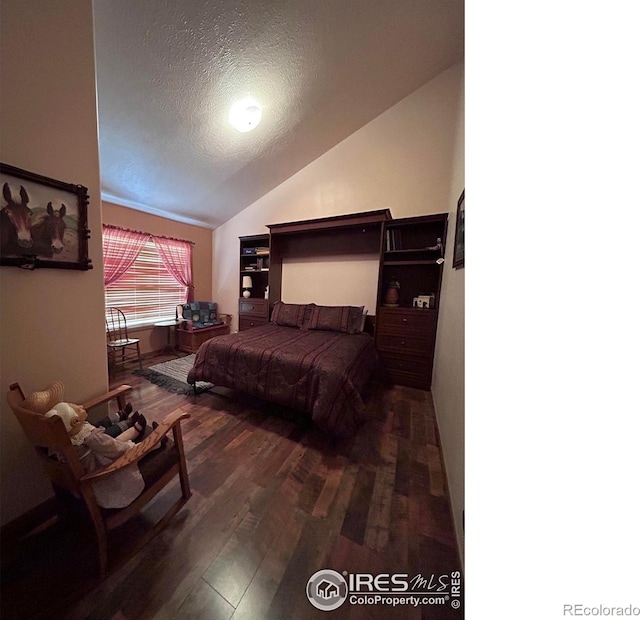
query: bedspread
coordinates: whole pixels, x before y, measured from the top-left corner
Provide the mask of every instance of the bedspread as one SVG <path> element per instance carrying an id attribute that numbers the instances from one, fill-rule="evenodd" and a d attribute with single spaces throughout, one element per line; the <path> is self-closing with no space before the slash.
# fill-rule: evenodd
<path id="1" fill-rule="evenodd" d="M 329 331 L 309 330 L 268 324 L 264 326 L 212 339 L 204 343 L 197 352 L 194 364 L 188 375 L 188 382 L 204 381 L 248 392 L 269 401 L 296 409 L 311 415 L 314 422 L 333 438 L 345 438 L 353 435 L 365 418 L 365 409 L 361 392 L 376 366 L 378 358 L 372 338 L 368 333 L 348 334 Z"/>

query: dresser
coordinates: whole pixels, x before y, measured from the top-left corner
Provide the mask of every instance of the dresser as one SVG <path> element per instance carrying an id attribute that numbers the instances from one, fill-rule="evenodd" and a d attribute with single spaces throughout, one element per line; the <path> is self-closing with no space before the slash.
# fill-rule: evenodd
<path id="1" fill-rule="evenodd" d="M 266 325 L 269 320 L 269 302 L 267 299 L 253 298 L 239 298 L 239 331 L 243 331 L 255 327 Z"/>
<path id="2" fill-rule="evenodd" d="M 382 371 L 391 382 L 426 390 L 430 390 L 437 320 L 436 311 L 431 309 L 397 308 L 379 307 L 376 319 L 376 345 L 380 356 Z"/>

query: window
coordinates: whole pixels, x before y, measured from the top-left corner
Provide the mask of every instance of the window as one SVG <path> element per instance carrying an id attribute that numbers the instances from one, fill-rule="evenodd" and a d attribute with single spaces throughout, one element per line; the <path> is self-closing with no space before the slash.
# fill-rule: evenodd
<path id="1" fill-rule="evenodd" d="M 191 286 L 191 243 L 183 241 L 171 240 L 131 231 L 126 231 L 110 226 L 103 226 L 103 238 L 105 269 L 105 305 L 118 307 L 126 314 L 128 324 L 132 326 L 152 323 L 174 317 L 176 304 L 188 302 Z"/>

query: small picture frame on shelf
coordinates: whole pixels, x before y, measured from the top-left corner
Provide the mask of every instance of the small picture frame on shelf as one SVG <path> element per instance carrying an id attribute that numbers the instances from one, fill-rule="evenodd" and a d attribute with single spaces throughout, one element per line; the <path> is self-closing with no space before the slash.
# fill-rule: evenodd
<path id="1" fill-rule="evenodd" d="M 420 308 L 431 309 L 435 307 L 435 294 L 430 294 L 428 295 L 419 295 L 418 297 L 414 297 L 413 300 L 412 307 L 416 308 Z"/>
<path id="2" fill-rule="evenodd" d="M 457 206 L 456 224 L 454 244 L 453 269 L 464 268 L 465 238 L 465 191 L 464 188 L 458 201 Z"/>

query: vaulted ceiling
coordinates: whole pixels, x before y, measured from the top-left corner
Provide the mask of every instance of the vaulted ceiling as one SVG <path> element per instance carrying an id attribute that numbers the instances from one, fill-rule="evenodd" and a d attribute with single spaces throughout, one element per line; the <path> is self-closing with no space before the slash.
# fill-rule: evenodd
<path id="1" fill-rule="evenodd" d="M 94 0 L 102 199 L 170 218 L 213 228 L 220 225 L 464 56 L 464 0 Z M 250 94 L 263 106 L 261 123 L 251 132 L 240 133 L 227 122 L 231 103 Z"/>

